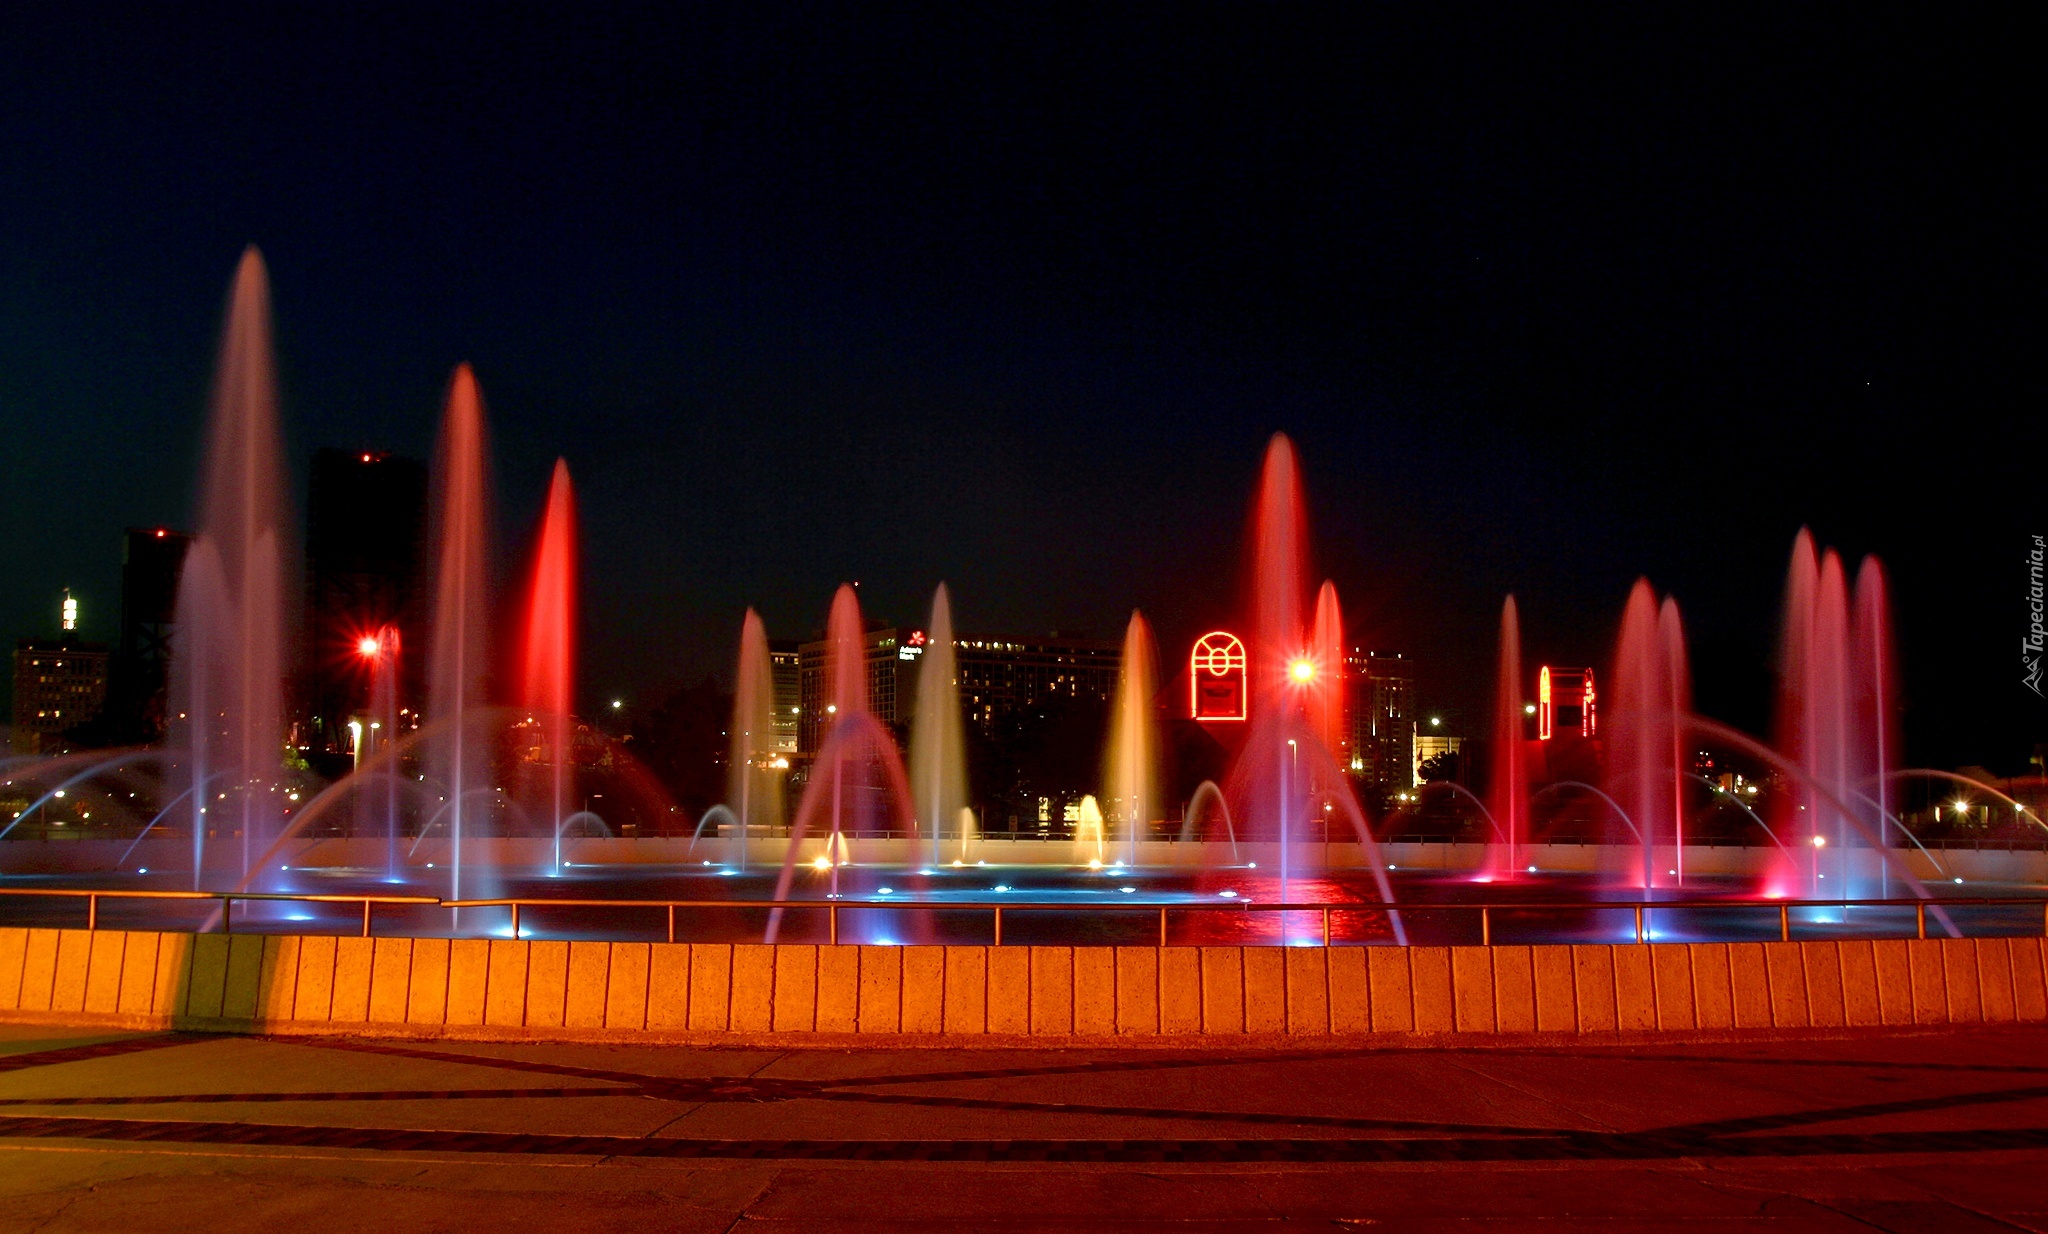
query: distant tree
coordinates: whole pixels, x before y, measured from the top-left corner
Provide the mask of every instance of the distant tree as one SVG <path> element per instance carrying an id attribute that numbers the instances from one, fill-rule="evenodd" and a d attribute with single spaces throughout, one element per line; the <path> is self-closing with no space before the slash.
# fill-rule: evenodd
<path id="1" fill-rule="evenodd" d="M 1456 751 L 1445 751 L 1423 761 L 1420 765 L 1421 777 L 1424 783 L 1455 782 L 1459 780 L 1461 769 L 1460 753 Z"/>
<path id="2" fill-rule="evenodd" d="M 678 689 L 665 700 L 636 719 L 628 738 L 632 752 L 667 790 L 692 825 L 711 806 L 724 800 L 729 744 L 726 734 L 734 698 L 708 677 L 698 683 Z"/>

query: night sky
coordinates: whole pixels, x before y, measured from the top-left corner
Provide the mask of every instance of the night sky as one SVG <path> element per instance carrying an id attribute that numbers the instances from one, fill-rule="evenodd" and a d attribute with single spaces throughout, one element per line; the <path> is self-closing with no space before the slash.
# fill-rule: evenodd
<path id="1" fill-rule="evenodd" d="M 271 266 L 292 465 L 326 445 L 426 454 L 449 368 L 472 361 L 490 402 L 507 561 L 524 552 L 555 455 L 572 465 L 585 516 L 586 698 L 654 696 L 726 666 L 748 603 L 784 638 L 818 629 L 837 581 L 858 578 L 870 614 L 918 624 L 933 583 L 949 580 L 964 630 L 1117 633 L 1133 605 L 1153 616 L 1171 659 L 1208 623 L 1236 621 L 1243 522 L 1264 439 L 1284 429 L 1302 446 L 1321 570 L 1338 581 L 1356 642 L 1422 656 L 1429 705 L 1478 730 L 1502 593 L 1519 594 L 1531 661 L 1606 663 L 1627 586 L 1640 573 L 1677 595 L 1692 631 L 1701 708 L 1754 730 L 1765 726 L 1780 589 L 1797 527 L 1895 571 L 1915 760 L 2022 770 L 2048 707 L 2021 685 L 2029 537 L 2044 532 L 2039 210 L 2019 189 L 2041 152 L 2036 38 L 1980 12 L 1622 7 L 1567 19 L 1410 5 L 902 9 L 683 6 L 630 20 L 581 4 L 531 26 L 518 16 L 324 15 L 0 15 L 0 637 L 50 632 L 61 586 L 83 598 L 91 636 L 113 637 L 122 527 L 191 521 L 199 428 L 226 285 L 242 245 L 260 244 Z"/>

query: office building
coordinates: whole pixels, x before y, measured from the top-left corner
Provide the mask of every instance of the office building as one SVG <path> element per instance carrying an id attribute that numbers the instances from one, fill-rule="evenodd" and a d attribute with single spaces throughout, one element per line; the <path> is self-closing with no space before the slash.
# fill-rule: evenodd
<path id="1" fill-rule="evenodd" d="M 87 642 L 78 637 L 79 604 L 67 590 L 60 606 L 60 634 L 53 638 L 30 637 L 19 640 L 13 662 L 13 746 L 16 754 L 47 755 L 65 752 L 72 744 L 65 735 L 100 720 L 107 693 L 110 652 L 106 644 Z"/>
<path id="2" fill-rule="evenodd" d="M 166 737 L 166 702 L 182 569 L 192 536 L 163 527 L 126 529 L 123 536 L 120 623 L 110 674 L 107 713 L 111 735 L 118 744 L 150 744 Z"/>
<path id="3" fill-rule="evenodd" d="M 1385 792 L 1405 791 L 1414 784 L 1415 750 L 1415 681 L 1413 661 L 1400 652 L 1354 650 L 1346 658 L 1347 684 L 1352 696 L 1348 719 L 1349 739 L 1343 756 L 1350 773 L 1361 783 Z"/>
<path id="4" fill-rule="evenodd" d="M 801 682 L 799 642 L 793 640 L 770 640 L 770 655 L 773 707 L 773 727 L 774 749 L 794 755 L 799 749 Z"/>

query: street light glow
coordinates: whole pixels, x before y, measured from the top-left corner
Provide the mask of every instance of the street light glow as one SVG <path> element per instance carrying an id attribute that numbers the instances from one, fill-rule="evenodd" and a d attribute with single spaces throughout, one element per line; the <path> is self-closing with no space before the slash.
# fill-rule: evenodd
<path id="1" fill-rule="evenodd" d="M 1313 680 L 1316 674 L 1316 667 L 1313 661 L 1305 658 L 1293 660 L 1289 666 L 1289 672 L 1292 679 L 1298 683 L 1307 683 Z"/>

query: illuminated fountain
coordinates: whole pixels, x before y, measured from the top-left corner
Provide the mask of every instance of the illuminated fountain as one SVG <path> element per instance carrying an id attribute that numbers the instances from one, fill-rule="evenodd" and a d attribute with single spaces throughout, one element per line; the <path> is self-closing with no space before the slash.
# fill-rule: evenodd
<path id="1" fill-rule="evenodd" d="M 1111 714 L 1104 772 L 1105 794 L 1112 822 L 1122 828 L 1125 865 L 1137 866 L 1140 846 L 1160 805 L 1159 772 L 1161 749 L 1153 702 L 1157 694 L 1156 653 L 1150 628 L 1141 614 L 1134 610 L 1127 626 Z"/>
<path id="2" fill-rule="evenodd" d="M 1528 835 L 1528 774 L 1523 743 L 1525 726 L 1518 610 L 1512 594 L 1504 601 L 1501 619 L 1493 720 L 1489 813 L 1498 833 L 1490 835 L 1485 877 L 1497 880 L 1515 880 L 1523 872 L 1522 851 Z"/>
<path id="3" fill-rule="evenodd" d="M 1610 688 L 1608 794 L 1622 805 L 1634 831 L 1634 859 L 1625 871 L 1628 884 L 1639 889 L 1684 885 L 1685 756 L 1682 718 L 1690 714 L 1690 682 L 1682 627 L 1676 602 L 1667 597 L 1661 604 L 1648 581 L 1640 578 L 1632 589 L 1625 609 Z M 1613 851 L 1628 852 L 1623 840 Z"/>
<path id="4" fill-rule="evenodd" d="M 199 887 L 207 864 L 207 840 L 227 841 L 239 874 L 250 874 L 252 857 L 274 838 L 284 816 L 285 796 L 282 787 L 285 551 L 288 534 L 267 276 L 261 256 L 253 246 L 244 252 L 234 279 L 211 401 L 209 438 L 201 478 L 198 531 L 186 558 L 177 604 L 178 642 L 173 660 L 173 740 L 189 751 L 193 886 Z"/>
<path id="5" fill-rule="evenodd" d="M 428 681 L 428 714 L 437 730 L 426 753 L 430 776 L 442 790 L 442 806 L 421 828 L 423 834 L 438 823 L 447 838 L 448 895 L 460 899 L 468 889 L 463 883 L 466 823 L 480 812 L 470 797 L 483 791 L 488 802 L 488 749 L 476 721 L 484 715 L 486 676 L 490 660 L 489 621 L 490 504 L 489 462 L 481 394 L 471 368 L 463 363 L 451 375 L 432 477 L 432 543 L 436 554 L 432 640 Z"/>
<path id="6" fill-rule="evenodd" d="M 948 588 L 942 583 L 935 591 L 917 675 L 916 698 L 909 752 L 909 777 L 914 805 L 929 850 L 923 859 L 928 868 L 941 864 L 941 837 L 969 808 L 964 734 L 960 704 L 956 649 Z M 920 860 L 913 849 L 911 861 Z"/>
<path id="7" fill-rule="evenodd" d="M 731 740 L 727 797 L 736 839 L 736 868 L 743 871 L 748 867 L 750 839 L 757 829 L 763 836 L 775 835 L 783 823 L 782 794 L 788 759 L 775 746 L 773 670 L 765 627 L 755 610 L 748 608 L 743 621 L 736 678 L 733 716 L 728 730 Z"/>
<path id="8" fill-rule="evenodd" d="M 1888 861 L 1869 861 L 1871 847 L 1882 857 L 1890 846 L 1875 840 L 1890 830 L 1897 735 L 1885 574 L 1875 556 L 1863 559 L 1852 598 L 1841 557 L 1832 549 L 1820 553 L 1805 528 L 1796 536 L 1788 572 L 1782 646 L 1778 746 L 1803 772 L 1778 821 L 1781 832 L 1797 837 L 1813 850 L 1801 881 L 1809 898 L 1844 898 L 1887 893 L 1891 879 Z"/>
<path id="9" fill-rule="evenodd" d="M 1253 521 L 1252 613 L 1255 633 L 1247 659 L 1250 717 L 1241 750 L 1230 776 L 1229 791 L 1237 835 L 1277 844 L 1277 897 L 1287 903 L 1297 877 L 1311 873 L 1320 846 L 1313 845 L 1309 819 L 1320 818 L 1327 829 L 1338 814 L 1350 822 L 1383 903 L 1394 900 L 1385 864 L 1326 736 L 1339 728 L 1328 717 L 1342 714 L 1342 634 L 1334 588 L 1325 583 L 1320 611 L 1326 615 L 1312 630 L 1304 622 L 1307 569 L 1306 516 L 1299 469 L 1291 440 L 1277 433 L 1267 449 Z"/>
<path id="10" fill-rule="evenodd" d="M 566 461 L 557 459 L 553 472 L 528 591 L 525 649 L 519 703 L 543 732 L 544 763 L 549 769 L 554 872 L 560 873 L 562 835 L 572 763 L 576 615 L 577 553 L 574 496 Z"/>
<path id="11" fill-rule="evenodd" d="M 776 884 L 775 899 L 787 899 L 806 836 L 822 836 L 826 844 L 814 863 L 828 876 L 828 895 L 839 895 L 841 867 L 847 862 L 848 837 L 874 832 L 915 832 L 916 822 L 906 775 L 892 735 L 870 711 L 863 618 L 852 586 L 842 585 L 835 596 L 828 623 L 825 677 L 830 687 L 826 709 L 829 719 L 789 834 L 782 871 Z M 780 909 L 771 914 L 766 941 L 773 942 L 780 924 Z"/>

